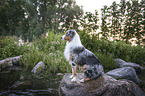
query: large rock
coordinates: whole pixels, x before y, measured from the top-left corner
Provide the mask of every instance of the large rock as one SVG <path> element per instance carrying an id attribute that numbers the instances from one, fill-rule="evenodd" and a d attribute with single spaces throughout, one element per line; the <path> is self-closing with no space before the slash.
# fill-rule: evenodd
<path id="1" fill-rule="evenodd" d="M 106 73 L 108 75 L 116 79 L 125 79 L 130 80 L 138 84 L 140 81 L 140 80 L 136 74 L 135 70 L 133 69 L 135 68 L 129 67 L 126 67 L 122 68 L 118 68 L 110 71 Z"/>
<path id="2" fill-rule="evenodd" d="M 124 60 L 120 59 L 114 59 L 115 63 L 116 63 L 117 67 L 121 68 L 126 67 L 133 67 L 138 75 L 140 74 L 142 69 L 145 69 L 138 64 L 130 62 L 125 62 Z"/>
<path id="3" fill-rule="evenodd" d="M 62 96 L 145 96 L 145 94 L 138 85 L 137 86 L 134 82 L 127 80 L 117 80 L 109 76 L 105 75 L 99 77 L 93 80 L 88 81 L 84 83 L 71 82 L 70 76 L 71 74 L 69 73 L 67 74 L 65 74 L 60 84 L 59 89 L 59 95 Z M 81 78 L 83 78 L 83 74 L 81 73 L 79 73 L 78 76 L 79 80 Z"/>
<path id="4" fill-rule="evenodd" d="M 40 61 L 32 70 L 31 72 L 36 73 L 40 73 L 43 69 L 44 71 L 45 66 L 44 62 Z"/>
<path id="5" fill-rule="evenodd" d="M 2 60 L 0 60 L 0 72 L 2 73 L 5 72 L 3 73 L 7 72 L 10 72 L 12 70 L 16 68 L 13 68 L 19 65 L 19 61 L 22 56 L 21 54 L 20 56 L 12 57 L 7 58 Z"/>
<path id="6" fill-rule="evenodd" d="M 3 68 L 8 67 L 6 66 L 18 65 L 19 61 L 19 60 L 22 56 L 21 54 L 20 56 L 12 57 L 7 58 L 2 60 L 0 60 L 0 67 Z"/>

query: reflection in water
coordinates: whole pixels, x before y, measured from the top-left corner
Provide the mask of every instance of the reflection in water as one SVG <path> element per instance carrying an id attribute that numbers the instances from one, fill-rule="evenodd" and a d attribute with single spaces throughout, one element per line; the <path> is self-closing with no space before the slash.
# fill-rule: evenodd
<path id="1" fill-rule="evenodd" d="M 42 95 L 46 95 L 51 96 L 49 95 L 58 96 L 58 89 L 60 81 L 62 77 L 63 76 L 58 76 L 54 75 L 48 76 L 47 74 L 43 73 L 35 75 L 31 73 L 27 72 L 23 70 L 24 71 L 20 70 L 22 71 L 18 70 L 20 71 L 12 71 L 8 73 L 0 73 L 0 96 L 2 95 L 3 96 L 8 96 L 6 95 L 10 96 L 23 95 L 36 96 L 37 93 L 37 96 Z"/>

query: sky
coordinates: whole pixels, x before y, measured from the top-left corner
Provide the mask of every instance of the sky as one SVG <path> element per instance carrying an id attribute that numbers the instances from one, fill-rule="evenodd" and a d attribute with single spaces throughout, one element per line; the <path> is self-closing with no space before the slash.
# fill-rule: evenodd
<path id="1" fill-rule="evenodd" d="M 84 12 L 88 12 L 95 13 L 95 10 L 97 10 L 99 14 L 99 17 L 101 17 L 101 7 L 102 9 L 104 5 L 110 6 L 110 4 L 111 6 L 114 1 L 118 4 L 119 4 L 121 0 L 75 0 L 77 5 L 82 6 L 83 6 L 83 8 Z M 101 22 L 102 21 L 99 21 L 99 25 Z M 100 29 L 97 30 L 100 32 Z M 127 0 L 125 1 L 129 1 L 131 0 Z M 138 0 L 139 2 L 142 0 Z"/>
<path id="2" fill-rule="evenodd" d="M 101 14 L 101 7 L 102 9 L 104 5 L 110 6 L 113 2 L 114 1 L 118 4 L 120 1 L 121 0 L 76 0 L 76 4 L 80 6 L 84 6 L 83 7 L 84 12 L 90 12 L 95 13 L 95 9 L 96 10 L 100 13 L 98 14 Z"/>
<path id="3" fill-rule="evenodd" d="M 104 5 L 110 6 L 110 4 L 111 6 L 114 1 L 118 4 L 119 4 L 121 0 L 75 0 L 77 5 L 82 6 L 83 6 L 83 8 L 84 12 L 88 12 L 95 13 L 95 11 L 96 9 L 101 17 L 101 7 L 102 9 Z M 129 1 L 131 0 L 127 0 L 125 1 Z M 139 2 L 142 0 L 138 0 Z"/>
<path id="4" fill-rule="evenodd" d="M 95 13 L 95 10 L 97 10 L 99 14 L 99 19 L 101 16 L 101 8 L 103 8 L 103 6 L 107 5 L 108 6 L 113 5 L 111 4 L 115 1 L 118 5 L 119 4 L 121 0 L 75 0 L 77 5 L 82 6 L 83 6 L 83 8 L 84 12 L 88 12 Z M 127 0 L 125 1 L 129 1 L 131 0 Z M 138 0 L 139 2 L 142 0 Z M 101 22 L 100 20 L 99 23 Z"/>
<path id="5" fill-rule="evenodd" d="M 77 5 L 82 6 L 83 6 L 83 8 L 84 12 L 88 12 L 95 13 L 95 10 L 97 10 L 99 14 L 99 17 L 101 17 L 101 8 L 103 8 L 103 6 L 107 5 L 108 6 L 112 5 L 113 1 L 115 1 L 117 4 L 120 3 L 120 0 L 79 0 L 75 0 Z M 102 21 L 97 22 L 100 24 L 101 22 Z"/>

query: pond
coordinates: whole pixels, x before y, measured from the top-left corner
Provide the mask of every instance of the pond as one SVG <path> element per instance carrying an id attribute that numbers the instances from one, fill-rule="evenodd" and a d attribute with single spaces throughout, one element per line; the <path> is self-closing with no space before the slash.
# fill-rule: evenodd
<path id="1" fill-rule="evenodd" d="M 0 75 L 0 96 L 58 96 L 58 88 L 61 80 L 63 76 L 62 74 L 58 75 L 47 75 L 47 73 L 43 72 L 38 74 L 34 74 L 30 72 L 27 72 L 25 69 L 17 68 L 21 70 L 15 70 L 8 72 L 1 72 Z M 145 75 L 145 69 L 144 71 L 143 69 L 142 74 L 139 75 L 139 77 L 142 81 L 139 85 L 143 90 L 145 93 L 145 78 L 144 73 Z M 109 71 L 110 70 L 105 70 L 105 72 Z"/>
<path id="2" fill-rule="evenodd" d="M 39 96 L 43 96 L 41 95 L 46 96 L 46 95 L 49 96 L 58 96 L 58 89 L 60 82 L 62 78 L 62 76 L 52 75 L 47 76 L 44 72 L 39 74 L 34 75 L 33 73 L 27 72 L 24 70 L 16 70 L 18 71 L 14 70 L 16 71 L 11 71 L 7 73 L 0 73 L 0 96 L 37 96 L 35 95 Z"/>

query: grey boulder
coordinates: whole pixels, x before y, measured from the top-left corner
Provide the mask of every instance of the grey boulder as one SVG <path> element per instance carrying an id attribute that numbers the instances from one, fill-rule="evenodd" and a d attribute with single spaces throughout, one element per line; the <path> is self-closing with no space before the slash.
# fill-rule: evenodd
<path id="1" fill-rule="evenodd" d="M 120 59 L 114 59 L 115 62 L 117 67 L 121 68 L 126 67 L 133 67 L 135 70 L 137 74 L 137 75 L 141 74 L 141 70 L 145 69 L 138 64 L 130 62 L 125 62 L 124 60 Z"/>
<path id="2" fill-rule="evenodd" d="M 138 84 L 140 81 L 140 80 L 136 74 L 135 69 L 131 67 L 125 67 L 121 68 L 118 68 L 110 71 L 106 73 L 108 75 L 116 79 L 125 79 L 130 80 Z"/>
<path id="3" fill-rule="evenodd" d="M 88 81 L 83 83 L 71 82 L 70 76 L 71 74 L 69 73 L 67 74 L 65 74 L 60 84 L 59 89 L 59 96 L 145 96 L 145 94 L 139 86 L 133 82 L 128 80 L 117 80 L 111 77 L 106 75 L 106 74 L 97 78 L 93 80 Z M 79 79 L 83 78 L 83 74 L 82 73 L 78 73 L 78 77 Z"/>
<path id="4" fill-rule="evenodd" d="M 40 61 L 31 71 L 33 73 L 40 73 L 43 69 L 44 71 L 45 66 L 44 62 Z"/>

